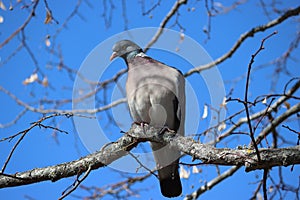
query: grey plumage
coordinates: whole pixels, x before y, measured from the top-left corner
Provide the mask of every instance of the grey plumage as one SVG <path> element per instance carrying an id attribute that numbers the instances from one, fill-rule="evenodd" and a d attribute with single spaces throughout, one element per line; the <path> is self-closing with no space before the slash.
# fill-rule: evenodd
<path id="1" fill-rule="evenodd" d="M 110 59 L 112 60 L 116 57 L 122 57 L 126 62 L 128 69 L 128 75 L 126 85 L 127 100 L 131 116 L 135 122 L 143 123 L 147 123 L 158 128 L 162 127 L 166 127 L 177 132 L 179 134 L 184 135 L 185 107 L 185 81 L 182 73 L 178 70 L 168 66 L 147 56 L 138 45 L 128 40 L 123 40 L 116 43 L 113 48 L 113 53 Z M 168 145 L 164 145 L 157 143 L 151 143 L 151 146 L 157 166 L 161 190 L 162 194 L 167 197 L 173 197 L 178 196 L 182 193 L 182 188 L 178 171 L 178 165 L 180 154 L 180 152 L 172 148 Z"/>

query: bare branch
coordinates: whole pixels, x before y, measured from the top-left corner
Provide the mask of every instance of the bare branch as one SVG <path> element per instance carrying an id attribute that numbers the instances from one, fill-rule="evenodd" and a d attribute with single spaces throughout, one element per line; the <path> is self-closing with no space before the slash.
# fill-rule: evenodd
<path id="1" fill-rule="evenodd" d="M 247 38 L 252 37 L 258 32 L 262 32 L 275 26 L 290 18 L 291 17 L 296 16 L 300 14 L 300 5 L 299 7 L 289 10 L 282 15 L 276 19 L 269 22 L 263 25 L 252 28 L 251 30 L 241 35 L 240 37 L 230 50 L 226 53 L 214 61 L 204 65 L 196 67 L 192 69 L 185 73 L 185 76 L 189 76 L 194 73 L 199 73 L 204 70 L 206 70 L 216 65 L 221 63 L 232 56 L 241 45 Z"/>
<path id="2" fill-rule="evenodd" d="M 75 183 L 74 183 L 72 188 L 64 192 L 60 198 L 57 200 L 61 200 L 68 196 L 70 194 L 78 188 L 78 187 L 81 183 L 83 181 L 86 179 L 92 170 L 93 169 L 89 166 L 88 170 L 87 170 L 82 178 L 79 178 L 79 174 L 78 176 Z"/>
<path id="3" fill-rule="evenodd" d="M 281 97 L 270 106 L 267 107 L 267 108 L 257 112 L 251 115 L 250 118 L 252 120 L 258 119 L 260 117 L 267 114 L 268 113 L 270 113 L 274 111 L 277 111 L 280 105 L 281 105 L 289 99 L 290 99 L 293 94 L 299 89 L 300 85 L 300 80 L 298 80 L 292 87 L 289 91 L 286 92 L 286 95 L 284 95 Z M 214 142 L 219 142 L 223 139 L 230 135 L 232 133 L 239 127 L 244 124 L 248 122 L 247 116 L 243 118 L 240 118 L 236 123 L 221 135 L 217 138 L 216 138 Z"/>
<path id="4" fill-rule="evenodd" d="M 103 197 L 106 195 L 114 195 L 118 197 L 120 197 L 120 195 L 119 193 L 126 191 L 126 192 L 128 196 L 124 195 L 123 194 L 124 198 L 125 198 L 129 196 L 132 196 L 132 191 L 129 190 L 130 187 L 134 184 L 138 182 L 141 182 L 148 178 L 153 174 L 149 173 L 144 175 L 135 177 L 130 177 L 118 182 L 106 185 L 101 187 L 94 186 L 90 187 L 84 186 L 79 187 L 84 190 L 85 190 L 91 194 L 90 196 L 80 197 L 80 199 L 98 199 Z"/>
<path id="5" fill-rule="evenodd" d="M 31 20 L 35 15 L 35 11 L 37 6 L 39 2 L 39 0 L 36 0 L 33 5 L 32 9 L 28 17 L 22 25 L 16 30 L 6 39 L 0 44 L 0 49 L 2 48 L 20 32 L 24 30 L 27 25 L 28 25 Z"/>
<path id="6" fill-rule="evenodd" d="M 268 169 L 264 169 L 263 178 L 262 182 L 263 182 L 262 186 L 263 184 L 263 190 L 264 200 L 268 200 L 267 193 L 267 184 L 268 172 L 269 170 Z"/>
<path id="7" fill-rule="evenodd" d="M 147 130 L 143 127 L 133 124 L 129 132 L 115 142 L 99 151 L 77 160 L 53 166 L 42 168 L 37 168 L 32 170 L 11 175 L 5 174 L 0 174 L 0 188 L 30 184 L 48 180 L 55 181 L 63 178 L 73 176 L 85 172 L 90 168 L 94 170 L 95 169 L 106 166 L 121 157 L 128 155 L 128 151 L 135 147 L 140 142 L 150 141 L 168 144 L 172 147 L 177 149 L 193 157 L 193 159 L 197 159 L 201 160 L 205 163 L 223 165 L 246 166 L 246 171 L 269 168 L 276 166 L 286 166 L 296 164 L 300 164 L 300 146 L 274 149 L 258 149 L 261 156 L 261 162 L 258 162 L 255 151 L 248 149 L 219 149 L 194 141 L 193 139 L 174 134 L 175 133 L 166 131 L 164 135 L 158 134 L 161 130 L 148 126 Z M 300 105 L 298 105 L 298 110 L 300 110 Z"/>
<path id="8" fill-rule="evenodd" d="M 259 144 L 264 137 L 269 133 L 276 127 L 284 121 L 289 117 L 295 114 L 300 111 L 300 103 L 297 104 L 290 108 L 285 112 L 279 116 L 269 123 L 269 125 L 262 130 L 259 134 L 256 140 L 256 143 Z"/>
<path id="9" fill-rule="evenodd" d="M 48 109 L 36 108 L 24 102 L 19 99 L 14 95 L 7 90 L 0 86 L 0 91 L 2 91 L 12 98 L 12 99 L 16 101 L 17 104 L 21 106 L 30 111 L 43 114 L 56 113 L 63 114 L 67 113 L 72 114 L 82 113 L 80 114 L 94 114 L 102 111 L 107 110 L 119 104 L 127 102 L 127 99 L 125 98 L 117 100 L 107 105 L 93 109 L 74 109 L 70 110 L 54 109 Z"/>
<path id="10" fill-rule="evenodd" d="M 234 166 L 224 172 L 220 175 L 208 182 L 204 185 L 202 186 L 191 194 L 186 196 L 184 199 L 184 200 L 188 200 L 197 199 L 200 195 L 209 190 L 210 190 L 219 183 L 226 179 L 227 178 L 231 176 L 242 167 L 239 166 Z"/>
<path id="11" fill-rule="evenodd" d="M 28 111 L 27 109 L 23 109 L 19 114 L 17 114 L 15 118 L 11 121 L 5 124 L 1 124 L 0 122 L 0 128 L 4 128 L 9 127 L 17 123 L 18 120 L 24 115 L 26 115 L 24 114 Z"/>
<path id="12" fill-rule="evenodd" d="M 1 139 L 0 142 L 7 140 L 11 140 L 16 137 L 20 135 L 22 135 L 21 136 L 14 145 L 9 154 L 1 170 L 1 173 L 5 173 L 4 172 L 13 154 L 20 143 L 24 138 L 30 130 L 37 126 L 39 127 L 50 128 L 61 132 L 68 133 L 55 127 L 47 126 L 43 125 L 42 122 L 50 118 L 63 115 L 67 117 L 73 116 L 71 115 L 73 114 L 66 113 L 64 114 L 56 113 L 54 114 L 40 118 L 39 120 L 33 123 L 32 123 L 30 127 L 13 135 L 6 138 Z"/>
<path id="13" fill-rule="evenodd" d="M 249 128 L 249 134 L 252 141 L 252 145 L 253 145 L 257 153 L 257 156 L 259 162 L 260 160 L 260 156 L 258 152 L 258 148 L 256 143 L 255 142 L 254 131 L 252 127 L 249 110 L 248 104 L 248 98 L 249 84 L 251 71 L 252 65 L 254 62 L 255 57 L 264 49 L 264 42 L 271 37 L 276 34 L 277 34 L 277 31 L 274 32 L 263 39 L 262 40 L 259 48 L 252 56 L 249 64 L 248 67 L 246 81 L 246 86 L 244 100 L 243 104 L 245 108 L 246 114 L 247 119 Z"/>
<path id="14" fill-rule="evenodd" d="M 145 2 L 143 1 L 141 2 L 142 6 L 141 4 L 142 10 L 142 14 L 143 16 L 148 15 L 159 6 L 160 6 L 161 0 L 158 0 L 157 3 L 154 4 L 151 8 L 146 11 L 145 12 L 144 4 Z"/>
<path id="15" fill-rule="evenodd" d="M 177 0 L 169 12 L 165 17 L 162 22 L 161 22 L 159 27 L 157 31 L 154 36 L 153 36 L 151 40 L 146 46 L 144 50 L 146 52 L 158 39 L 163 32 L 163 30 L 168 22 L 177 11 L 179 10 L 180 6 L 187 3 L 187 0 Z"/>

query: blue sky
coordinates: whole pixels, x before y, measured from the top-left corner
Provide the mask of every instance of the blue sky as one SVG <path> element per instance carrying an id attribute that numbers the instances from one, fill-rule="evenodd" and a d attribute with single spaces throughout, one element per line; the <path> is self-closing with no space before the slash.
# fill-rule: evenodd
<path id="1" fill-rule="evenodd" d="M 79 70 L 93 52 L 100 53 L 92 70 L 96 67 L 102 68 L 106 62 L 109 66 L 104 71 L 100 81 L 111 77 L 120 70 L 125 68 L 125 63 L 120 59 L 110 63 L 109 58 L 111 46 L 102 46 L 119 37 L 115 35 L 124 31 L 123 8 L 118 2 L 114 2 L 115 6 L 111 20 L 111 26 L 106 26 L 103 14 L 109 15 L 110 9 L 104 9 L 102 2 L 90 2 L 91 6 L 83 1 L 78 10 L 79 15 L 73 17 L 55 38 L 55 34 L 73 10 L 77 2 L 73 1 L 64 4 L 60 1 L 48 1 L 54 17 L 59 23 L 44 24 L 46 13 L 44 4 L 42 0 L 37 7 L 36 14 L 25 29 L 26 40 L 37 61 L 37 66 L 24 48 L 17 52 L 11 59 L 7 60 L 15 51 L 20 43 L 22 37 L 20 33 L 1 49 L 0 78 L 0 85 L 23 101 L 35 107 L 52 108 L 53 104 L 39 103 L 41 99 L 55 100 L 72 98 L 76 76 L 70 76 L 65 69 L 58 69 L 59 58 L 49 52 L 53 46 L 63 54 L 63 62 L 71 69 Z M 244 3 L 228 13 L 222 14 L 212 18 L 210 40 L 207 40 L 207 36 L 202 29 L 207 26 L 207 17 L 203 1 L 190 1 L 187 5 L 181 6 L 178 21 L 184 29 L 183 33 L 198 43 L 212 59 L 216 59 L 228 51 L 239 37 L 243 33 L 258 25 L 267 23 L 269 19 L 265 15 L 258 0 Z M 59 117 L 45 121 L 46 125 L 56 125 L 70 134 L 59 133 L 53 138 L 54 131 L 35 128 L 28 133 L 15 152 L 5 172 L 12 173 L 23 171 L 38 167 L 43 167 L 73 160 L 90 153 L 81 138 L 80 133 L 73 127 L 72 118 Z M 224 82 L 225 94 L 229 93 L 233 87 L 232 97 L 243 98 L 244 92 L 245 78 L 241 78 L 246 72 L 251 56 L 258 48 L 262 39 L 277 29 L 278 34 L 266 41 L 265 48 L 255 59 L 254 68 L 271 61 L 284 53 L 299 30 L 299 17 L 290 19 L 279 25 L 264 32 L 256 34 L 254 38 L 248 38 L 231 58 L 220 64 L 217 68 Z M 262 178 L 262 172 L 258 171 L 247 173 L 242 168 L 234 175 L 203 195 L 202 199 L 217 199 L 221 194 L 223 199 L 249 199 L 256 188 L 256 183 Z M 275 84 L 271 81 L 276 66 L 272 65 L 253 72 L 251 79 L 249 99 L 253 100 L 257 95 L 282 92 L 287 81 L 300 75 L 299 61 L 288 60 L 287 69 L 291 75 L 282 72 Z M 0 189 L 0 196 L 6 199 L 57 199 L 66 188 L 74 181 L 74 176 L 53 183 L 49 181 L 31 185 L 4 189 Z M 153 10 L 150 15 L 142 16 L 141 11 L 141 4 L 131 1 L 126 3 L 127 29 L 151 27 L 157 27 L 173 4 L 168 2 L 162 2 L 160 6 Z M 198 107 L 195 111 L 199 128 L 195 132 L 200 133 L 208 127 L 214 113 L 210 111 L 207 119 L 200 120 L 203 110 L 204 104 L 211 105 L 211 98 L 203 75 L 192 75 L 186 79 L 195 91 Z M 126 131 L 131 122 L 124 103 L 122 113 L 116 122 L 124 124 L 119 127 L 110 121 L 108 116 L 114 116 L 113 111 L 99 113 L 95 116 L 108 139 L 115 140 L 121 136 L 120 130 Z M 0 33 L 1 43 L 25 21 L 29 13 L 26 9 L 21 9 L 21 5 L 17 5 L 12 11 L 0 9 L 0 15 L 5 20 L 0 25 Z M 122 180 L 126 177 L 136 175 L 132 173 L 121 173 L 116 170 L 107 167 L 93 171 L 82 184 L 86 186 L 96 186 L 101 187 Z M 170 52 L 154 49 L 146 53 L 152 57 L 186 72 L 194 66 L 187 59 Z M 183 188 L 183 194 L 190 194 L 193 190 L 216 176 L 216 167 L 203 165 L 201 174 L 192 175 L 188 180 L 182 180 Z M 4 93 L 0 92 L 2 106 L 0 106 L 0 124 L 5 124 L 10 122 L 24 109 Z M 38 120 L 43 115 L 37 113 L 27 112 L 15 125 L 0 129 L 1 138 L 6 137 L 28 128 L 31 122 Z M 141 199 L 156 199 L 161 198 L 158 183 L 154 176 L 141 183 L 137 183 L 132 189 L 140 190 Z M 219 144 L 219 147 L 234 147 L 250 143 L 250 138 L 245 136 L 236 136 Z M 36 82 L 26 85 L 21 83 L 32 74 L 39 66 L 38 75 L 41 79 L 46 75 L 49 82 L 49 87 L 45 87 Z M 290 166 L 284 169 L 285 181 L 292 185 L 297 185 L 299 177 L 299 167 L 295 166 L 294 171 L 290 173 Z M 0 142 L 1 153 L 0 158 L 2 166 L 16 140 L 9 142 Z M 141 46 L 148 43 L 151 35 L 147 32 L 143 35 L 133 36 L 125 32 L 124 36 L 136 41 L 140 41 Z M 105 94 L 101 91 L 96 97 L 98 107 L 110 103 L 111 98 L 103 98 Z M 243 107 L 235 102 L 228 104 L 227 116 L 239 110 Z M 76 199 L 73 195 L 85 197 L 91 194 L 79 188 L 66 199 Z M 298 6 L 298 1 L 284 1 L 278 8 L 289 8 Z M 174 16 L 165 27 L 180 32 L 181 28 L 177 25 L 172 26 L 177 20 Z M 72 109 L 72 104 L 68 103 L 58 107 L 60 109 Z M 111 95 L 113 90 L 119 86 L 110 85 L 106 95 Z M 295 142 L 295 136 L 287 132 L 285 138 Z M 46 47 L 45 38 L 50 34 L 51 47 Z M 298 121 L 290 121 L 290 125 L 299 129 Z M 119 87 L 124 87 L 125 76 L 120 79 Z M 273 178 L 278 179 L 276 176 L 278 169 L 272 169 Z M 299 53 L 299 47 L 291 55 L 296 58 Z M 172 40 L 175 46 L 180 45 L 179 40 Z M 279 15 L 272 13 L 269 18 L 274 19 Z M 185 157 L 184 162 L 191 163 L 191 158 Z M 258 105 L 253 111 L 260 110 L 264 106 Z M 149 9 L 153 5 L 147 2 L 145 7 Z M 229 167 L 220 167 L 221 173 Z M 290 192 L 286 198 L 295 198 Z M 233 3 L 226 0 L 225 7 Z M 10 1 L 3 1 L 7 8 Z M 95 131 L 90 128 L 84 134 Z M 241 131 L 248 130 L 244 126 Z M 110 195 L 103 199 L 111 199 Z M 276 91 L 270 91 L 274 86 Z M 192 48 L 190 54 L 194 53 Z"/>

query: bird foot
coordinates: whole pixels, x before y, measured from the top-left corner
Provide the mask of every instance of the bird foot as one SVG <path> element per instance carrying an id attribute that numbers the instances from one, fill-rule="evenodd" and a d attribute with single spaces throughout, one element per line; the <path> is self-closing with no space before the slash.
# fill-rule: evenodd
<path id="1" fill-rule="evenodd" d="M 141 126 L 145 134 L 145 127 L 149 126 L 150 125 L 146 122 L 134 122 L 132 123 L 140 126 Z"/>
<path id="2" fill-rule="evenodd" d="M 177 133 L 175 131 L 171 129 L 166 126 L 165 126 L 163 127 L 162 127 L 158 133 L 160 135 L 164 134 L 166 131 L 173 133 Z"/>
<path id="3" fill-rule="evenodd" d="M 142 127 L 150 125 L 146 122 L 134 122 L 132 123 L 138 125 Z"/>

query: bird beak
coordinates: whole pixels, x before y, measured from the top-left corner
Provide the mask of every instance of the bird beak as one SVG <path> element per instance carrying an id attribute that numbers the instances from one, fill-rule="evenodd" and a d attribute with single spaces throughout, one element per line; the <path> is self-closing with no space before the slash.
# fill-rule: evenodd
<path id="1" fill-rule="evenodd" d="M 114 58 L 118 57 L 118 54 L 115 52 L 114 51 L 110 57 L 110 60 L 111 62 Z"/>

